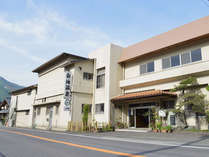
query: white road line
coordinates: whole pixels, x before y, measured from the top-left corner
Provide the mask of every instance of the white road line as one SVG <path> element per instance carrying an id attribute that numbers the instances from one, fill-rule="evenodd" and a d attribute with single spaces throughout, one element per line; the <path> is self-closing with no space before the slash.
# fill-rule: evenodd
<path id="1" fill-rule="evenodd" d="M 48 133 L 52 134 L 65 135 L 77 137 L 82 137 L 84 138 L 106 140 L 113 141 L 128 142 L 133 143 L 144 144 L 157 145 L 171 147 L 180 147 L 185 148 L 200 149 L 209 150 L 209 147 L 190 145 L 188 145 L 184 143 L 167 142 L 146 140 L 135 140 L 127 138 L 110 137 L 101 136 L 101 137 L 90 136 L 77 134 L 65 133 L 59 132 L 55 132 L 44 130 L 39 130 L 23 128 L 15 128 L 15 129 L 31 131 L 36 132 Z"/>

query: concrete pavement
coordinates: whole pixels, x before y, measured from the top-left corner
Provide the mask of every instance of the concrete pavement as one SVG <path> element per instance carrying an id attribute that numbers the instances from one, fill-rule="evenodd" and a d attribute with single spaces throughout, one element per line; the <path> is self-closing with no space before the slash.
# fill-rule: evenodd
<path id="1" fill-rule="evenodd" d="M 88 157 L 106 156 L 104 157 L 115 156 L 133 156 L 133 155 L 154 157 L 159 156 L 168 156 L 173 157 L 180 156 L 187 157 L 196 156 L 207 157 L 209 153 L 209 148 L 207 144 L 208 138 L 205 137 L 201 145 L 195 145 L 195 141 L 192 145 L 190 143 L 182 145 L 175 141 L 172 144 L 167 141 L 152 140 L 148 138 L 150 140 L 142 139 L 136 139 L 124 137 L 119 137 L 125 133 L 119 133 L 91 134 L 82 135 L 56 132 L 52 132 L 36 130 L 27 129 L 9 128 L 0 128 L 0 157 L 29 157 L 27 156 L 34 157 L 63 157 L 67 156 L 74 157 L 81 157 L 83 156 Z"/>

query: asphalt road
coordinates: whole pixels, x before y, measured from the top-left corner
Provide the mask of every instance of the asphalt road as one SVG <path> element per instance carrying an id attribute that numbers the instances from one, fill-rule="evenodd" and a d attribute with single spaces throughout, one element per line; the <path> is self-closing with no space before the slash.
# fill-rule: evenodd
<path id="1" fill-rule="evenodd" d="M 161 143 L 149 143 L 137 141 L 124 141 L 114 137 L 108 138 L 96 136 L 88 136 L 73 134 L 55 132 L 51 132 L 35 130 L 14 128 L 0 128 L 0 157 L 126 157 L 124 156 L 133 157 L 182 157 L 209 157 L 209 146 L 204 146 L 198 147 L 186 145 L 175 145 L 167 144 L 162 141 Z"/>

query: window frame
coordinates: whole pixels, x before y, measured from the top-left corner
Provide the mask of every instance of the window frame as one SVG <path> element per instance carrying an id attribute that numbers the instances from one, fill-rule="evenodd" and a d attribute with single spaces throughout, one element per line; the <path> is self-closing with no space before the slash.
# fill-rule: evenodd
<path id="1" fill-rule="evenodd" d="M 96 85 L 96 87 L 97 89 L 102 88 L 106 87 L 105 86 L 105 67 L 97 69 Z M 99 73 L 99 71 L 101 71 L 104 70 L 103 72 Z"/>
<path id="2" fill-rule="evenodd" d="M 153 60 L 148 62 L 147 62 L 139 65 L 139 74 L 142 75 L 155 72 L 155 61 Z M 153 71 L 149 71 L 148 73 L 148 64 L 152 64 L 153 62 Z M 142 73 L 142 69 L 141 71 L 143 65 L 144 67 L 145 65 L 145 70 L 146 68 L 145 72 Z"/>
<path id="3" fill-rule="evenodd" d="M 86 105 L 89 105 L 89 112 L 87 113 L 92 113 L 92 104 L 88 104 Z M 82 114 L 84 110 L 84 106 L 85 104 L 82 104 L 81 107 L 81 112 Z"/>
<path id="4" fill-rule="evenodd" d="M 104 114 L 104 110 L 105 104 L 103 103 L 97 103 L 99 104 L 95 104 L 95 114 Z M 100 105 L 100 107 L 98 108 L 100 108 L 98 112 L 97 109 L 98 111 L 97 106 Z M 102 106 L 103 106 L 104 107 L 102 107 Z M 102 109 L 103 108 L 103 111 Z"/>
<path id="5" fill-rule="evenodd" d="M 93 80 L 93 73 L 85 72 L 83 72 L 83 80 Z"/>

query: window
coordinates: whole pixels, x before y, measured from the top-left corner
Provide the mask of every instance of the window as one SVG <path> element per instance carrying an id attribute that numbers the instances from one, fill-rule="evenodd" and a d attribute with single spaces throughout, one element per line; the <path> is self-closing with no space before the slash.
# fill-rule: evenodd
<path id="1" fill-rule="evenodd" d="M 180 64 L 180 56 L 178 55 L 174 55 L 176 56 L 172 56 L 165 58 L 162 59 L 162 68 L 165 69 L 172 67 L 179 66 Z"/>
<path id="2" fill-rule="evenodd" d="M 192 51 L 191 52 L 191 56 L 192 62 L 194 62 L 202 60 L 201 49 L 197 49 Z"/>
<path id="3" fill-rule="evenodd" d="M 182 65 L 187 64 L 191 62 L 190 53 L 191 52 L 189 52 L 181 54 L 181 59 Z"/>
<path id="4" fill-rule="evenodd" d="M 170 115 L 170 125 L 176 125 L 175 115 Z"/>
<path id="5" fill-rule="evenodd" d="M 96 88 L 101 88 L 105 86 L 105 68 L 100 68 L 102 69 L 98 69 L 97 72 L 97 81 Z"/>
<path id="6" fill-rule="evenodd" d="M 144 73 L 154 72 L 154 61 L 144 64 L 140 65 L 140 74 L 146 74 Z"/>
<path id="7" fill-rule="evenodd" d="M 193 50 L 190 52 L 185 53 L 181 54 L 181 58 L 182 66 L 184 64 L 188 64 L 189 63 L 198 61 L 202 60 L 202 58 L 201 49 L 195 49 L 197 50 Z"/>
<path id="8" fill-rule="evenodd" d="M 93 78 L 93 73 L 89 73 L 85 72 L 83 74 L 83 79 L 86 80 L 92 80 Z"/>
<path id="9" fill-rule="evenodd" d="M 40 115 L 41 111 L 41 108 L 39 106 L 37 109 L 37 115 Z"/>
<path id="10" fill-rule="evenodd" d="M 142 64 L 144 65 L 140 65 L 140 74 L 142 74 L 146 73 L 147 69 L 146 71 L 146 64 Z"/>
<path id="11" fill-rule="evenodd" d="M 178 66 L 180 65 L 180 59 L 179 55 L 175 55 L 177 56 L 171 56 L 171 67 Z"/>
<path id="12" fill-rule="evenodd" d="M 102 104 L 96 104 L 95 113 L 104 113 L 104 103 L 100 103 Z"/>
<path id="13" fill-rule="evenodd" d="M 28 96 L 31 95 L 31 91 L 28 91 L 27 94 Z"/>
<path id="14" fill-rule="evenodd" d="M 92 105 L 91 104 L 87 104 L 89 105 L 89 113 L 91 113 L 92 107 Z M 82 104 L 82 108 L 81 111 L 83 114 L 84 110 L 84 105 L 86 104 Z"/>
<path id="15" fill-rule="evenodd" d="M 171 67 L 170 58 L 170 57 L 166 58 L 163 58 L 162 61 L 162 65 L 163 69 L 166 69 Z"/>
<path id="16" fill-rule="evenodd" d="M 173 100 L 169 100 L 171 101 L 163 101 L 162 104 L 163 107 L 161 108 L 166 109 L 174 109 L 175 107 L 175 101 Z"/>

